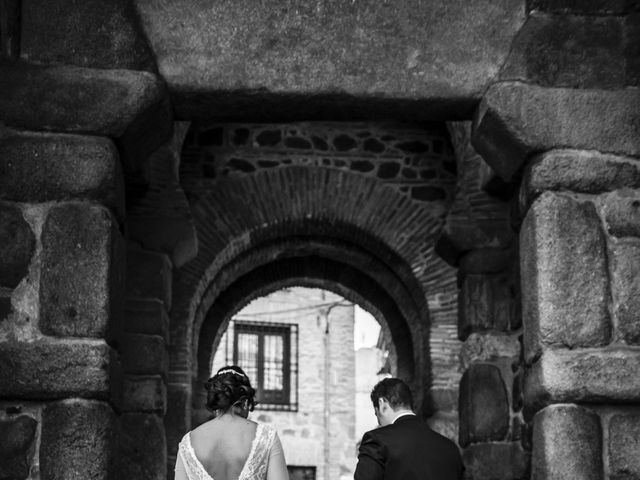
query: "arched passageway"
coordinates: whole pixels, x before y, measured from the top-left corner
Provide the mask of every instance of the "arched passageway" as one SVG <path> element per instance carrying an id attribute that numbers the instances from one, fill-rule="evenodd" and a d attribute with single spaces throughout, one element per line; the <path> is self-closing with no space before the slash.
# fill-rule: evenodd
<path id="1" fill-rule="evenodd" d="M 396 350 L 395 371 L 413 386 L 421 411 L 427 416 L 439 408 L 430 392 L 449 389 L 454 398 L 459 376 L 454 348 L 447 365 L 431 362 L 430 341 L 456 343 L 456 272 L 433 252 L 451 202 L 456 179 L 455 160 L 444 125 L 306 123 L 260 125 L 194 125 L 186 138 L 180 167 L 181 181 L 192 208 L 199 244 L 198 256 L 175 272 L 172 315 L 169 390 L 182 401 L 188 417 L 197 416 L 203 400 L 194 390 L 207 377 L 212 348 L 232 315 L 252 299 L 288 285 L 320 286 L 361 303 L 379 314 Z M 172 419 L 170 412 L 166 422 L 169 441 L 185 429 L 183 414 Z"/>

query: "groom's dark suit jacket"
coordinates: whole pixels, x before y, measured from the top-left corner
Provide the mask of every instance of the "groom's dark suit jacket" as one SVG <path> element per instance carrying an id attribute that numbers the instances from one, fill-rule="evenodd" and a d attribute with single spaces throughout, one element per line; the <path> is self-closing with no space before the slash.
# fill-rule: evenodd
<path id="1" fill-rule="evenodd" d="M 461 480 L 464 469 L 458 448 L 454 442 L 435 432 L 423 421 L 415 416 L 402 416 L 392 424 L 365 433 L 360 446 L 356 471 L 354 476 L 355 480 Z"/>

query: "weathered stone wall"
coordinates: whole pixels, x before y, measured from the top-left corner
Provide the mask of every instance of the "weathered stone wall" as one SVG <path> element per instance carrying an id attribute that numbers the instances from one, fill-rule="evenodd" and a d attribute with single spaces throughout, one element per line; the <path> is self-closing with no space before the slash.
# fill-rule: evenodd
<path id="1" fill-rule="evenodd" d="M 136 259 L 126 246 L 132 185 L 149 185 L 149 156 L 171 138 L 171 111 L 162 80 L 156 76 L 155 60 L 137 24 L 136 14 L 127 2 L 45 2 L 26 0 L 5 2 L 0 6 L 0 57 L 0 185 L 2 254 L 0 300 L 0 386 L 2 409 L 0 476 L 10 478 L 165 478 L 166 449 L 162 419 L 165 410 L 163 373 L 166 369 L 165 341 L 168 330 L 167 316 L 150 297 L 138 296 L 133 305 L 128 300 L 136 294 Z"/>
<path id="2" fill-rule="evenodd" d="M 8 478 L 73 478 L 81 473 L 85 478 L 106 479 L 114 470 L 116 437 L 120 428 L 116 413 L 121 401 L 121 371 L 119 357 L 111 342 L 117 337 L 121 317 L 124 280 L 124 242 L 119 226 L 122 216 L 122 174 L 117 150 L 110 140 L 98 137 L 18 131 L 3 128 L 0 134 L 0 169 L 3 173 L 0 194 L 0 389 L 0 476 Z M 78 175 L 75 179 L 69 178 L 69 169 L 75 169 Z"/>
<path id="3" fill-rule="evenodd" d="M 578 150 L 554 150 L 534 158 L 527 168 L 522 185 L 521 210 L 526 213 L 521 229 L 522 269 L 524 319 L 525 323 L 524 354 L 528 366 L 524 383 L 525 413 L 533 422 L 533 478 L 560 478 L 564 476 L 579 476 L 583 478 L 637 478 L 640 474 L 637 462 L 637 424 L 639 396 L 640 346 L 634 302 L 636 298 L 640 224 L 634 211 L 640 203 L 637 181 L 640 163 L 635 159 Z"/>

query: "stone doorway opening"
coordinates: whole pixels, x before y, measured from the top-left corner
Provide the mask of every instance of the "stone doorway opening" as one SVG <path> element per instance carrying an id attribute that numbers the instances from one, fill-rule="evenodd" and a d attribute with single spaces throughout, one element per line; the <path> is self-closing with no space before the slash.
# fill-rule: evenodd
<path id="1" fill-rule="evenodd" d="M 226 329 L 217 336 L 212 351 L 209 371 L 211 375 L 227 364 L 238 364 L 247 372 L 257 390 L 258 404 L 249 419 L 272 425 L 279 432 L 291 474 L 304 471 L 307 479 L 352 479 L 357 457 L 357 444 L 363 433 L 377 425 L 369 399 L 370 390 L 378 380 L 397 371 L 395 350 L 376 319 L 364 309 L 341 296 L 323 289 L 294 286 L 284 288 L 253 300 L 231 317 Z M 205 398 L 194 384 L 194 417 L 192 428 L 211 417 L 203 407 Z"/>

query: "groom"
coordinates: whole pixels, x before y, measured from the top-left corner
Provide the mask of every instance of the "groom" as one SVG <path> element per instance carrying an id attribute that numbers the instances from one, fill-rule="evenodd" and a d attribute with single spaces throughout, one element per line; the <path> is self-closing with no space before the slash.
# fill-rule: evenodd
<path id="1" fill-rule="evenodd" d="M 415 480 L 424 479 L 461 480 L 464 469 L 458 448 L 455 443 L 430 429 L 412 410 L 412 397 L 409 388 L 402 380 L 395 378 L 385 378 L 372 389 L 371 398 L 380 428 L 368 432 L 364 434 L 359 451 L 358 462 L 354 476 L 354 480 Z"/>

